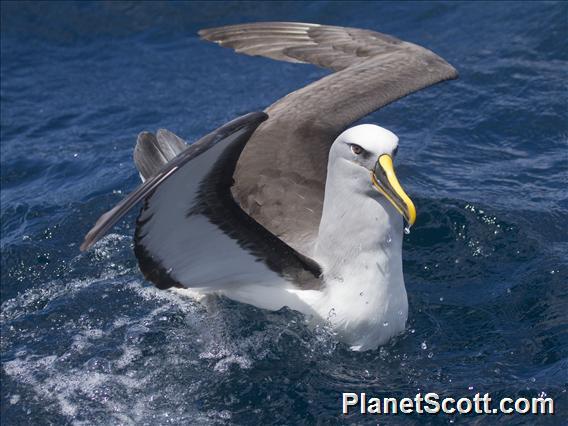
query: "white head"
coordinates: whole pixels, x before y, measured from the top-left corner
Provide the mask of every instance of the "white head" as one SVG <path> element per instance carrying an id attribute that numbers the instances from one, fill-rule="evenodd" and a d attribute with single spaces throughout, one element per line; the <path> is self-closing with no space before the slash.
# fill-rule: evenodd
<path id="1" fill-rule="evenodd" d="M 393 160 L 398 150 L 398 137 L 390 131 L 377 125 L 363 124 L 348 129 L 338 136 L 331 146 L 328 165 L 328 176 L 332 174 L 341 178 L 341 184 L 348 187 L 350 191 L 372 195 L 374 188 L 387 199 L 406 220 L 409 225 L 413 225 L 416 217 L 416 213 L 414 205 L 399 183 L 394 171 Z"/>
<path id="2" fill-rule="evenodd" d="M 330 153 L 335 155 L 340 154 L 343 158 L 348 159 L 370 170 L 374 168 L 377 158 L 384 154 L 390 155 L 394 157 L 398 148 L 398 144 L 399 138 L 389 130 L 379 126 L 371 124 L 363 124 L 348 129 L 339 135 L 332 146 Z M 360 152 L 357 147 L 363 148 Z"/>

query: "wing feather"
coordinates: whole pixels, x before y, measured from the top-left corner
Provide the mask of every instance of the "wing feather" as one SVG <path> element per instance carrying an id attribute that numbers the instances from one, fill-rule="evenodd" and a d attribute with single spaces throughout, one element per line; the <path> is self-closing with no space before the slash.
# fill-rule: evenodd
<path id="1" fill-rule="evenodd" d="M 259 124 L 267 119 L 267 114 L 261 112 L 248 114 L 223 126 L 190 146 L 173 158 L 110 211 L 102 215 L 93 228 L 86 236 L 80 250 L 88 249 L 125 214 L 140 201 L 145 201 L 137 222 L 134 243 L 134 248 L 142 274 L 159 288 L 180 287 L 197 287 L 207 291 L 227 289 L 242 285 L 251 285 L 305 288 L 319 288 L 321 271 L 317 263 L 297 252 L 257 223 L 238 206 L 231 195 L 234 169 L 241 151 Z M 184 142 L 168 131 L 160 130 L 157 135 L 145 134 L 144 138 L 166 158 L 173 154 Z"/>
<path id="2" fill-rule="evenodd" d="M 288 95 L 266 109 L 270 118 L 254 134 L 242 153 L 237 166 L 233 194 L 243 210 L 270 231 L 301 252 L 309 254 L 319 226 L 323 201 L 329 149 L 336 137 L 353 122 L 378 109 L 404 96 L 442 81 L 457 78 L 457 70 L 433 52 L 420 46 L 371 30 L 303 23 L 275 22 L 262 22 L 209 29 L 199 31 L 200 37 L 248 55 L 258 55 L 282 61 L 308 63 L 333 70 L 334 73 Z"/>
<path id="3" fill-rule="evenodd" d="M 266 114 L 260 113 L 251 113 L 234 120 L 205 136 L 194 144 L 188 147 L 179 155 L 170 161 L 165 163 L 159 171 L 153 174 L 138 187 L 115 206 L 100 217 L 90 231 L 86 235 L 80 248 L 82 252 L 87 250 L 101 238 L 127 213 L 140 202 L 148 197 L 164 182 L 184 165 L 217 143 L 244 128 L 250 127 L 254 130 L 260 123 L 266 119 Z M 135 157 L 141 162 L 137 164 L 140 172 L 147 169 L 139 165 L 144 164 L 144 156 L 139 153 L 146 149 L 152 149 L 151 156 L 159 161 L 164 161 L 164 156 L 157 148 L 157 138 L 149 132 L 142 132 L 139 136 L 137 145 L 142 144 L 144 148 L 137 154 L 135 150 Z M 169 137 L 163 130 L 162 136 Z"/>

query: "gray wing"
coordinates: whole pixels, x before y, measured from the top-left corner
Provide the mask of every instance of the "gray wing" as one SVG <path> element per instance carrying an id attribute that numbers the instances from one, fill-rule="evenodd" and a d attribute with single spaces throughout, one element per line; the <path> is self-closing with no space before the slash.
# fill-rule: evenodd
<path id="1" fill-rule="evenodd" d="M 359 29 L 300 23 L 272 22 L 230 26 L 199 31 L 200 37 L 249 55 L 258 55 L 289 62 L 309 63 L 330 69 L 336 72 L 286 96 L 266 109 L 270 117 L 254 134 L 243 151 L 236 168 L 233 195 L 242 208 L 259 223 L 296 249 L 309 254 L 310 244 L 317 234 L 322 209 L 329 148 L 337 136 L 354 121 L 408 94 L 442 81 L 457 78 L 456 70 L 432 51 L 378 32 Z"/>
<path id="2" fill-rule="evenodd" d="M 159 131 L 157 137 L 150 133 L 144 133 L 139 137 L 136 156 L 147 167 L 139 170 L 143 175 L 151 169 L 160 168 L 155 173 L 145 176 L 146 180 L 116 206 L 101 217 L 85 238 L 80 250 L 87 250 L 99 239 L 123 216 L 140 201 L 144 203 L 136 225 L 134 248 L 141 270 L 146 278 L 160 288 L 179 287 L 194 287 L 213 289 L 230 284 L 291 285 L 307 288 L 319 288 L 321 271 L 317 263 L 297 252 L 266 230 L 242 211 L 232 198 L 230 190 L 233 183 L 233 172 L 240 153 L 254 131 L 268 117 L 264 112 L 247 114 L 228 123 L 186 148 L 173 158 L 167 159 L 180 146 L 169 132 Z M 167 138 L 158 143 L 166 134 Z"/>
<path id="3" fill-rule="evenodd" d="M 135 164 L 143 181 L 157 174 L 163 166 L 182 152 L 188 147 L 187 143 L 182 139 L 169 130 L 163 129 L 159 129 L 155 135 L 149 132 L 141 132 L 138 136 L 137 142 L 133 154 Z"/>

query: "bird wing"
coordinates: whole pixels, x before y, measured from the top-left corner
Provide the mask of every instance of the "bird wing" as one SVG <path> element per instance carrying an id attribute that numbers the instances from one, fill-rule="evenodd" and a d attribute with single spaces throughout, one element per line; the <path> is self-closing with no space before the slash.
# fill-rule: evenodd
<path id="1" fill-rule="evenodd" d="M 182 152 L 188 147 L 187 143 L 182 139 L 170 131 L 165 129 L 159 129 L 155 135 L 150 132 L 141 132 L 138 137 L 133 156 L 135 164 L 143 181 L 157 174 L 162 168 L 166 164 Z"/>
<path id="2" fill-rule="evenodd" d="M 87 250 L 139 201 L 145 202 L 138 218 L 135 233 L 135 251 L 142 273 L 159 288 L 180 287 L 193 287 L 208 289 L 240 284 L 291 284 L 306 288 L 318 288 L 321 271 L 318 264 L 297 252 L 269 232 L 244 213 L 233 199 L 230 190 L 233 183 L 233 172 L 240 153 L 254 131 L 267 117 L 266 113 L 249 113 L 232 121 L 189 146 L 172 159 L 170 151 L 183 148 L 181 141 L 162 131 L 157 134 L 143 133 L 139 139 L 135 156 L 145 181 L 115 207 L 101 216 L 84 240 L 80 250 Z M 160 162 L 164 163 L 158 171 L 154 170 Z M 174 145 L 168 146 L 167 139 Z"/>
<path id="3" fill-rule="evenodd" d="M 301 252 L 311 253 L 311 244 L 316 237 L 322 210 L 329 149 L 337 136 L 354 121 L 406 95 L 445 80 L 457 78 L 457 72 L 452 66 L 428 49 L 384 34 L 368 30 L 312 24 L 281 22 L 269 22 L 237 25 L 202 30 L 198 33 L 203 38 L 247 55 L 258 55 L 289 62 L 308 63 L 331 69 L 336 72 L 289 94 L 266 109 L 269 119 L 254 133 L 241 155 L 236 168 L 233 195 L 244 211 L 267 229 Z"/>

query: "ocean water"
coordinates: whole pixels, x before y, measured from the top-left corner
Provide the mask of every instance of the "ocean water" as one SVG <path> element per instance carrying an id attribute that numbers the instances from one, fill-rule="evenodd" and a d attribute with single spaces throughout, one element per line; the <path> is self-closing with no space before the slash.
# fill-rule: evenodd
<path id="1" fill-rule="evenodd" d="M 2 3 L 1 10 L 1 424 L 378 424 L 562 424 L 567 417 L 568 321 L 568 95 L 568 2 L 442 3 L 300 2 L 282 3 L 82 3 Z M 264 107 L 289 92 L 327 74 L 325 69 L 242 56 L 196 38 L 199 28 L 261 20 L 287 20 L 324 23 L 373 29 L 431 48 L 459 69 L 460 79 L 418 92 L 365 118 L 399 134 L 398 174 L 419 211 L 417 223 L 404 242 L 404 265 L 410 308 L 407 331 L 377 351 L 353 353 L 324 330 L 310 330 L 301 315 L 288 309 L 272 313 L 220 298 L 214 312 L 179 294 L 157 290 L 142 278 L 132 251 L 133 213 L 88 253 L 79 253 L 79 243 L 97 218 L 137 185 L 138 177 L 131 160 L 137 132 L 165 127 L 192 141 L 234 117 Z M 341 392 L 365 392 L 369 395 L 403 397 L 426 391 L 457 397 L 489 392 L 493 398 L 550 396 L 556 400 L 556 416 L 544 418 L 529 416 L 381 416 L 341 415 Z"/>

